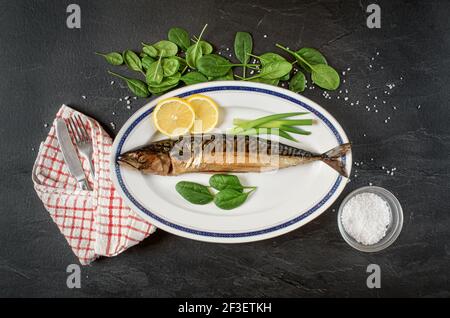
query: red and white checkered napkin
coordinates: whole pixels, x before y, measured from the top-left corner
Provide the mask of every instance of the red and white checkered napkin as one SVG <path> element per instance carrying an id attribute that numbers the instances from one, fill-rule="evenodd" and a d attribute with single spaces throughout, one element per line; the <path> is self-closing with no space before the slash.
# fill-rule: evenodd
<path id="1" fill-rule="evenodd" d="M 99 123 L 83 114 L 79 113 L 93 141 L 93 159 L 96 175 L 94 180 L 89 176 L 89 163 L 82 159 L 83 167 L 93 191 L 88 191 L 78 188 L 76 180 L 70 174 L 64 160 L 56 138 L 55 127 L 55 120 L 44 143 L 42 143 L 34 166 L 32 176 L 36 192 L 78 258 L 83 265 L 88 264 L 100 256 L 113 257 L 139 242 L 155 231 L 156 228 L 127 207 L 115 190 L 109 176 L 110 155 L 112 144 L 112 140 L 102 128 Z M 68 118 L 78 112 L 64 105 L 57 113 L 56 118 Z"/>

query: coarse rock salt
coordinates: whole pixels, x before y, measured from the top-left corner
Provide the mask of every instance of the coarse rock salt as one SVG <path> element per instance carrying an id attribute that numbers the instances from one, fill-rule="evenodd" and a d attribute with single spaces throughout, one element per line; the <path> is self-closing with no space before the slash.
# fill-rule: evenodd
<path id="1" fill-rule="evenodd" d="M 364 245 L 371 245 L 380 241 L 386 234 L 387 229 L 390 223 L 391 215 L 391 211 L 387 202 L 377 194 L 371 193 L 360 193 L 349 200 L 344 206 L 342 211 L 341 220 L 345 231 L 354 239 L 358 242 Z"/>

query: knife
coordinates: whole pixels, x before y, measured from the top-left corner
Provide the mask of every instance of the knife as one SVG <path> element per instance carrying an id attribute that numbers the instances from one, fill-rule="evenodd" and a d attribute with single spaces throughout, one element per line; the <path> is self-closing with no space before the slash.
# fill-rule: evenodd
<path id="1" fill-rule="evenodd" d="M 67 164 L 69 170 L 72 175 L 77 181 L 81 189 L 90 191 L 91 189 L 88 183 L 80 160 L 78 156 L 69 134 L 67 126 L 63 119 L 57 119 L 56 124 L 56 133 L 57 139 L 63 155 L 65 163 Z"/>

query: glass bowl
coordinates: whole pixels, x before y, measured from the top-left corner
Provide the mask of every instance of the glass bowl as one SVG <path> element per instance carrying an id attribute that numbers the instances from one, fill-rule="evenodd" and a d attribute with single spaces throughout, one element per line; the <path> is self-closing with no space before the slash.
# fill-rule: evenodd
<path id="1" fill-rule="evenodd" d="M 403 213 L 402 208 L 397 198 L 389 191 L 383 188 L 375 186 L 365 186 L 350 193 L 342 202 L 339 208 L 337 218 L 338 216 L 338 224 L 339 230 L 343 238 L 349 245 L 358 250 L 364 252 L 375 252 L 380 251 L 388 247 L 396 240 L 400 233 L 403 225 Z M 371 245 L 365 245 L 358 242 L 346 232 L 342 223 L 342 219 L 341 217 L 344 206 L 353 197 L 362 193 L 373 193 L 384 199 L 388 204 L 390 206 L 391 214 L 390 222 L 385 235 L 379 242 Z"/>

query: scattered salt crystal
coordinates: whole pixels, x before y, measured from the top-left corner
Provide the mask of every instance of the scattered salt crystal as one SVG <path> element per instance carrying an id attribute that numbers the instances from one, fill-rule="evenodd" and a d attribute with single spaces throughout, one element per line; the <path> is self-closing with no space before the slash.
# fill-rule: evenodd
<path id="1" fill-rule="evenodd" d="M 392 89 L 396 86 L 395 83 L 387 83 L 386 86 L 390 89 Z"/>
<path id="2" fill-rule="evenodd" d="M 116 115 L 116 113 L 114 112 L 112 112 L 112 115 Z"/>
<path id="3" fill-rule="evenodd" d="M 346 81 L 347 80 L 343 79 L 343 83 L 346 83 Z"/>
<path id="4" fill-rule="evenodd" d="M 135 100 L 137 100 L 137 97 L 135 96 L 132 98 Z"/>
<path id="5" fill-rule="evenodd" d="M 347 101 L 348 99 L 348 97 L 344 97 L 344 100 Z"/>
<path id="6" fill-rule="evenodd" d="M 355 104 L 353 102 L 349 105 L 353 106 Z"/>
<path id="7" fill-rule="evenodd" d="M 369 68 L 372 68 L 372 65 L 370 63 Z"/>
<path id="8" fill-rule="evenodd" d="M 370 88 L 370 86 L 372 85 L 368 84 L 367 83 L 366 88 Z"/>
<path id="9" fill-rule="evenodd" d="M 46 128 L 50 125 L 47 123 L 45 123 L 44 126 Z"/>
<path id="10" fill-rule="evenodd" d="M 372 193 L 360 193 L 355 196 L 345 203 L 342 211 L 341 220 L 345 231 L 358 242 L 365 245 L 371 245 L 380 241 L 385 235 L 390 222 L 391 214 L 390 208 L 387 202 L 382 198 L 376 194 Z"/>
<path id="11" fill-rule="evenodd" d="M 84 95 L 80 96 L 84 99 L 88 98 Z"/>
<path id="12" fill-rule="evenodd" d="M 376 108 L 375 113 L 378 113 L 378 110 Z"/>
<path id="13" fill-rule="evenodd" d="M 226 48 L 226 51 L 229 51 L 230 49 L 231 48 Z"/>
<path id="14" fill-rule="evenodd" d="M 376 52 L 377 57 L 379 54 L 379 52 Z"/>
<path id="15" fill-rule="evenodd" d="M 348 66 L 347 71 L 350 71 L 352 69 L 349 67 Z"/>
<path id="16" fill-rule="evenodd" d="M 110 84 L 110 85 L 114 85 L 115 81 L 111 81 Z"/>
<path id="17" fill-rule="evenodd" d="M 122 101 L 124 99 L 120 98 L 119 97 L 119 101 Z"/>
<path id="18" fill-rule="evenodd" d="M 370 181 L 369 184 L 369 186 L 372 186 L 373 185 Z"/>
<path id="19" fill-rule="evenodd" d="M 417 109 L 420 109 L 421 107 L 421 105 L 419 105 L 418 104 Z"/>
<path id="20" fill-rule="evenodd" d="M 131 106 L 129 105 L 126 106 L 127 109 L 131 109 Z"/>
<path id="21" fill-rule="evenodd" d="M 346 74 L 346 72 L 344 71 L 342 71 L 342 75 L 345 76 Z"/>
<path id="22" fill-rule="evenodd" d="M 114 122 L 110 122 L 110 124 L 113 130 L 117 129 L 116 128 L 116 126 Z"/>
<path id="23" fill-rule="evenodd" d="M 129 100 L 127 100 L 126 104 L 127 102 L 127 105 L 130 105 L 131 101 Z"/>
<path id="24" fill-rule="evenodd" d="M 125 99 L 123 100 L 127 100 L 131 97 L 127 96 L 123 98 Z"/>
<path id="25" fill-rule="evenodd" d="M 266 38 L 267 38 L 267 34 L 264 34 L 263 37 Z"/>

